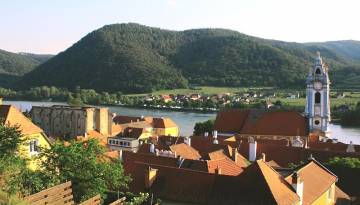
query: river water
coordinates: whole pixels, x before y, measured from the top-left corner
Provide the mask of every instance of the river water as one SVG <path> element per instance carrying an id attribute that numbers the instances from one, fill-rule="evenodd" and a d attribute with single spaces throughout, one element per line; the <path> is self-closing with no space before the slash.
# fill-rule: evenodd
<path id="1" fill-rule="evenodd" d="M 195 123 L 205 121 L 216 117 L 216 114 L 212 113 L 203 113 L 185 112 L 179 111 L 159 110 L 149 109 L 133 108 L 114 106 L 108 106 L 110 111 L 116 113 L 120 115 L 137 116 L 144 116 L 165 117 L 169 117 L 177 123 L 180 128 L 181 135 L 188 136 L 192 134 Z M 331 129 L 333 138 L 337 138 L 340 142 L 348 143 L 351 141 L 355 144 L 360 144 L 360 127 L 344 127 L 340 125 L 336 124 L 331 124 Z M 66 105 L 65 103 L 47 102 L 41 102 L 19 101 L 4 101 L 3 104 L 11 104 L 15 106 L 23 111 L 30 110 L 32 106 L 41 106 L 62 105 Z"/>

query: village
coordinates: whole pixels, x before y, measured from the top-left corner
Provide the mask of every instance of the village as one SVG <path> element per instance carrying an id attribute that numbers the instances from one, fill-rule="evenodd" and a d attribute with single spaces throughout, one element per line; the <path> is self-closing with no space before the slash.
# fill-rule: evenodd
<path id="1" fill-rule="evenodd" d="M 285 204 L 350 204 L 358 202 L 360 193 L 355 182 L 359 180 L 358 168 L 346 169 L 331 166 L 330 162 L 342 159 L 360 159 L 360 145 L 342 143 L 332 136 L 328 126 L 330 121 L 329 92 L 327 69 L 319 54 L 314 61 L 314 65 L 307 78 L 307 97 L 305 114 L 294 111 L 269 111 L 258 109 L 225 109 L 218 112 L 211 132 L 206 131 L 198 135 L 188 136 L 181 136 L 179 127 L 170 117 L 128 116 L 109 112 L 108 108 L 87 106 L 79 107 L 56 105 L 50 107 L 33 106 L 29 118 L 12 105 L 0 105 L 0 114 L 5 126 L 18 126 L 27 142 L 20 147 L 18 154 L 28 159 L 27 166 L 32 170 L 40 169 L 41 161 L 46 159 L 35 157 L 45 149 L 52 149 L 53 143 L 62 143 L 66 147 L 77 141 L 85 146 L 95 140 L 105 151 L 103 155 L 117 163 L 121 163 L 125 173 L 131 177 L 128 188 L 133 194 L 146 193 L 151 196 L 150 204 Z M 66 182 L 25 198 L 31 204 L 37 204 L 40 199 L 51 205 L 55 201 L 65 204 L 72 199 L 70 182 Z M 89 199 L 91 204 L 99 204 L 101 200 L 98 194 Z M 51 197 L 41 194 L 55 189 L 60 190 Z M 180 100 L 181 96 L 162 96 L 162 99 Z M 117 198 L 113 204 L 125 204 L 126 198 Z M 199 95 L 190 95 L 190 100 L 199 100 L 204 99 Z M 228 96 L 222 95 L 221 99 L 227 102 Z M 315 78 L 320 79 L 324 86 L 319 81 L 313 82 Z M 256 98 L 255 93 L 248 97 Z"/>

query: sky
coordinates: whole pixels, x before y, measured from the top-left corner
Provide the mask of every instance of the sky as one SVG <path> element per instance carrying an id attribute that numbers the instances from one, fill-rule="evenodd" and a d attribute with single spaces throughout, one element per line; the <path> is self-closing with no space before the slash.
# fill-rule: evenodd
<path id="1" fill-rule="evenodd" d="M 0 0 L 0 49 L 12 52 L 26 52 L 48 54 L 56 54 L 66 49 L 90 32 L 108 24 L 132 22 L 172 30 L 181 30 L 199 28 L 223 28 L 235 30 L 250 35 L 270 39 L 297 42 L 312 42 L 338 40 L 360 40 L 360 0 L 355 0 Z"/>

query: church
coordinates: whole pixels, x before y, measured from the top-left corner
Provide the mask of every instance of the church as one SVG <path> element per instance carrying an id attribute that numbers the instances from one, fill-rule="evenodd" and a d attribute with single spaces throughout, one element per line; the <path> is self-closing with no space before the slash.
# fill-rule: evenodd
<path id="1" fill-rule="evenodd" d="M 214 125 L 214 129 L 219 136 L 234 136 L 261 139 L 270 139 L 279 140 L 284 139 L 290 141 L 300 141 L 304 142 L 308 141 L 310 136 L 316 136 L 316 139 L 329 139 L 331 133 L 329 127 L 331 118 L 330 113 L 330 83 L 327 66 L 323 61 L 318 51 L 312 66 L 309 71 L 306 81 L 306 100 L 304 113 L 300 113 L 295 111 L 288 111 L 248 110 L 230 109 L 220 111 L 217 115 Z"/>

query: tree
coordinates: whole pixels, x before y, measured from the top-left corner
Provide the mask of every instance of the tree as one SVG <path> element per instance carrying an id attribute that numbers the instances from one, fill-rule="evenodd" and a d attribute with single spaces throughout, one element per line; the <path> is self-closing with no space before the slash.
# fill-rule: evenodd
<path id="1" fill-rule="evenodd" d="M 124 174 L 124 171 L 122 165 L 119 160 L 109 160 L 104 154 L 104 148 L 100 145 L 99 145 L 97 140 L 90 139 L 89 141 L 83 142 L 73 141 L 67 146 L 60 142 L 56 142 L 50 150 L 44 150 L 40 157 L 44 157 L 47 159 L 41 164 L 42 172 L 47 180 L 56 183 L 62 183 L 68 181 L 72 181 L 74 200 L 78 202 L 85 200 L 97 194 L 100 194 L 104 197 L 105 192 L 110 190 L 117 191 L 126 188 L 130 178 Z"/>
<path id="2" fill-rule="evenodd" d="M 18 126 L 14 126 L 6 125 L 2 119 L 0 122 L 0 156 L 2 156 L 12 154 L 17 150 L 19 145 L 24 142 L 25 138 L 22 136 L 21 131 L 20 131 Z"/>
<path id="3" fill-rule="evenodd" d="M 209 133 L 213 131 L 214 121 L 215 120 L 212 119 L 208 120 L 204 122 L 199 122 L 195 124 L 194 131 L 194 135 L 200 135 L 206 132 L 210 132 Z"/>
<path id="4" fill-rule="evenodd" d="M 360 168 L 360 159 L 356 158 L 347 157 L 341 158 L 339 157 L 335 157 L 330 159 L 324 164 L 327 166 L 338 168 L 342 167 L 345 168 Z"/>

